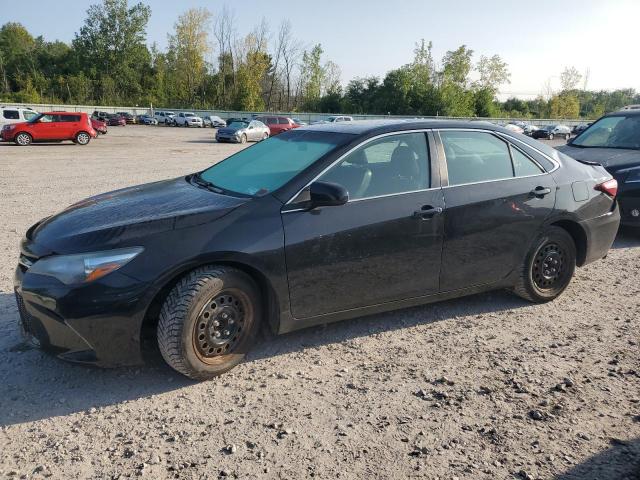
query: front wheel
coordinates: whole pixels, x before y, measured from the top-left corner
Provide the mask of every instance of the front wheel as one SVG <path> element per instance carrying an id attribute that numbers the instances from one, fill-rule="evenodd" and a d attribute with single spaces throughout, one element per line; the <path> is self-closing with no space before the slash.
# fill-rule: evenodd
<path id="1" fill-rule="evenodd" d="M 170 366 L 187 377 L 197 380 L 206 380 L 226 372 L 241 362 L 255 341 L 259 327 L 262 312 L 259 290 L 254 281 L 245 273 L 232 268 L 213 266 L 205 266 L 190 272 L 175 286 L 165 301 L 160 313 L 157 334 L 158 343 L 163 357 Z"/>
<path id="2" fill-rule="evenodd" d="M 554 134 L 549 134 L 549 140 L 553 140 L 554 138 Z"/>
<path id="3" fill-rule="evenodd" d="M 517 282 L 513 289 L 516 294 L 525 299 L 535 303 L 542 303 L 550 301 L 558 297 L 567 287 L 570 283 L 574 273 L 576 264 L 576 247 L 572 237 L 564 229 L 557 227 L 548 227 L 538 238 L 526 257 Z"/>
<path id="4" fill-rule="evenodd" d="M 242 144 L 246 144 L 247 142 L 247 138 L 246 134 L 242 134 L 241 138 L 240 139 L 240 143 Z"/>
<path id="5" fill-rule="evenodd" d="M 80 132 L 76 135 L 75 140 L 75 142 L 80 145 L 87 145 L 90 141 L 91 138 L 89 134 L 85 132 Z"/>
<path id="6" fill-rule="evenodd" d="M 565 140 L 567 140 L 567 142 L 570 138 L 570 134 L 566 134 L 565 136 Z"/>
<path id="7" fill-rule="evenodd" d="M 23 132 L 20 133 L 16 135 L 14 140 L 17 145 L 23 146 L 27 146 L 31 144 L 32 142 L 32 138 L 30 134 Z"/>

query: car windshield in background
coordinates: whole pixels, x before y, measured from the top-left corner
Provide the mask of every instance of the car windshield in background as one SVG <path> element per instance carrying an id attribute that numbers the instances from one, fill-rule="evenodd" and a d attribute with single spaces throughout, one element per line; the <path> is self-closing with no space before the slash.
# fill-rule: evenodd
<path id="1" fill-rule="evenodd" d="M 592 125 L 586 130 L 574 139 L 572 146 L 589 148 L 609 148 L 632 149 L 636 150 L 640 149 L 640 115 L 616 115 L 603 118 Z"/>
<path id="2" fill-rule="evenodd" d="M 244 128 L 248 126 L 249 124 L 249 122 L 239 121 L 234 121 L 228 126 L 231 127 L 240 128 Z"/>
<path id="3" fill-rule="evenodd" d="M 327 153 L 351 140 L 353 136 L 349 134 L 341 134 L 329 132 L 305 131 L 290 131 L 269 139 L 239 152 L 234 155 L 202 172 L 201 178 L 225 190 L 246 195 L 263 195 L 269 192 L 275 191 Z"/>

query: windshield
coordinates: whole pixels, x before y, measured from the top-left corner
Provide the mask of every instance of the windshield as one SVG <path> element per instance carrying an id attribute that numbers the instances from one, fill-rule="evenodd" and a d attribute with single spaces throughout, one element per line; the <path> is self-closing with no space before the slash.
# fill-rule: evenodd
<path id="1" fill-rule="evenodd" d="M 572 145 L 580 147 L 595 147 L 610 148 L 633 149 L 640 149 L 640 115 L 616 115 L 603 118 L 597 121 L 573 140 Z"/>
<path id="2" fill-rule="evenodd" d="M 244 128 L 248 126 L 249 124 L 249 122 L 238 121 L 234 121 L 228 126 L 238 128 Z"/>
<path id="3" fill-rule="evenodd" d="M 330 132 L 304 131 L 297 130 L 284 133 L 259 143 L 243 150 L 202 172 L 201 178 L 225 190 L 247 195 L 262 195 L 277 190 L 299 173 L 318 160 L 327 153 L 344 144 L 354 137 L 349 134 L 339 134 Z"/>

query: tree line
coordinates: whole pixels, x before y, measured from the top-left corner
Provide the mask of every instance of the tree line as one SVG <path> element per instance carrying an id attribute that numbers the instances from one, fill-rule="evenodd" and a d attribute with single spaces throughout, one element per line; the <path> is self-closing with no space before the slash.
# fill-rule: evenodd
<path id="1" fill-rule="evenodd" d="M 239 34 L 234 12 L 225 7 L 215 15 L 205 8 L 189 9 L 179 16 L 168 38 L 167 49 L 161 50 L 155 43 L 148 46 L 146 31 L 152 9 L 141 3 L 130 5 L 127 0 L 105 0 L 89 7 L 85 20 L 70 44 L 34 37 L 19 23 L 6 23 L 0 29 L 0 100 L 7 102 L 158 106 L 169 108 L 209 109 L 253 111 L 296 111 L 395 115 L 548 118 L 593 118 L 629 103 L 640 103 L 640 95 L 632 89 L 594 92 L 578 86 L 584 78 L 573 68 L 566 68 L 560 76 L 561 89 L 555 93 L 547 83 L 539 97 L 533 100 L 509 99 L 501 103 L 495 98 L 501 86 L 510 82 L 509 66 L 497 55 L 475 59 L 473 50 L 464 45 L 447 52 L 439 59 L 434 58 L 432 43 L 422 40 L 415 45 L 413 61 L 388 72 L 384 77 L 354 78 L 343 87 L 339 66 L 325 57 L 321 44 L 307 45 L 294 36 L 290 22 L 285 20 L 273 31 L 264 19 L 247 34 Z"/>

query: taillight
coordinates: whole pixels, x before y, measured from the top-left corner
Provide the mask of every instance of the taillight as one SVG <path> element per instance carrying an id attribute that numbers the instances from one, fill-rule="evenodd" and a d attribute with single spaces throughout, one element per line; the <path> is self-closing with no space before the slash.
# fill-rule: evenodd
<path id="1" fill-rule="evenodd" d="M 607 181 L 599 184 L 595 186 L 595 189 L 611 196 L 611 197 L 615 197 L 617 195 L 618 187 L 618 183 L 616 179 L 611 179 Z"/>

